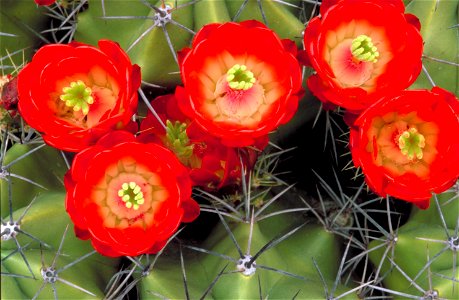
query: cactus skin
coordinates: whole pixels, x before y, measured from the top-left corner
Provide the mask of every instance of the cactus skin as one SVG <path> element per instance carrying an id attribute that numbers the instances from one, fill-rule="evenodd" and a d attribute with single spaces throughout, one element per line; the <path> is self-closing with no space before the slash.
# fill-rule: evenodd
<path id="1" fill-rule="evenodd" d="M 260 255 L 256 260 L 257 264 L 288 272 L 300 278 L 298 278 L 265 269 L 257 268 L 254 274 L 246 276 L 236 270 L 235 263 L 215 255 L 192 252 L 184 246 L 184 256 L 188 290 L 191 299 L 200 298 L 208 288 L 213 287 L 207 297 L 214 299 L 255 299 L 259 298 L 278 299 L 290 299 L 296 295 L 300 299 L 316 299 L 325 297 L 323 285 L 313 261 L 318 265 L 329 289 L 332 285 L 338 271 L 340 252 L 340 240 L 333 234 L 316 225 L 308 225 L 298 229 L 294 234 Z M 184 290 L 177 290 L 176 286 L 183 286 L 182 273 L 179 262 L 180 258 L 172 260 L 164 260 L 160 267 L 154 267 L 150 274 L 141 280 L 141 299 L 147 299 L 154 294 L 174 299 L 184 298 Z M 252 234 L 250 254 L 253 255 L 274 238 L 288 232 L 301 222 L 301 217 L 292 222 L 292 216 L 280 215 L 254 223 Z M 239 260 L 239 254 L 225 227 L 220 222 L 200 248 Z M 246 254 L 247 246 L 250 234 L 250 223 L 237 222 L 230 224 L 231 230 L 243 253 Z M 335 297 L 350 289 L 341 284 L 335 291 Z M 344 299 L 358 299 L 354 292 Z M 223 269 L 225 274 L 219 276 Z M 216 279 L 215 286 L 211 283 Z"/>
<path id="2" fill-rule="evenodd" d="M 295 41 L 298 47 L 301 47 L 302 43 L 302 32 L 304 29 L 304 25 L 298 18 L 299 9 L 297 10 L 295 15 L 294 9 L 286 5 L 283 5 L 274 1 L 262 1 L 261 4 L 266 18 L 267 26 L 276 32 L 283 39 L 287 38 Z M 258 5 L 258 1 L 254 0 L 249 0 L 244 9 L 236 19 L 236 15 L 239 9 L 245 0 L 225 0 L 232 20 L 239 21 L 255 19 L 261 22 L 264 22 L 263 16 Z M 295 5 L 299 5 L 299 1 L 284 1 Z"/>
<path id="3" fill-rule="evenodd" d="M 156 299 L 159 295 L 164 296 L 170 299 L 185 299 L 188 292 L 190 299 L 199 299 L 204 293 L 207 287 L 207 279 L 200 263 L 199 256 L 183 248 L 184 264 L 187 280 L 187 290 L 185 290 L 182 276 L 182 272 L 179 253 L 167 254 L 159 258 L 151 271 L 142 278 L 136 277 L 141 280 L 138 285 L 138 290 L 140 294 L 140 299 Z"/>
<path id="4" fill-rule="evenodd" d="M 76 285 L 81 287 L 97 296 L 92 296 L 79 290 L 66 285 L 58 281 L 55 285 L 58 297 L 68 299 L 101 299 L 103 296 L 103 290 L 113 270 L 101 264 L 95 264 L 94 262 L 83 261 L 62 272 L 59 277 Z M 2 276 L 2 299 L 32 299 L 43 283 L 40 273 L 41 266 L 41 254 L 40 250 L 26 250 L 25 254 L 38 279 L 36 280 L 29 278 L 15 278 L 13 282 L 9 276 Z M 27 268 L 18 254 L 5 260 L 2 264 L 2 272 L 9 273 L 24 273 L 28 272 Z M 54 299 L 53 292 L 50 284 L 47 284 L 37 299 Z M 47 251 L 43 251 L 43 258 L 48 267 L 54 259 L 55 253 Z M 65 258 L 60 257 L 56 266 L 58 268 L 63 267 L 71 262 L 78 257 Z M 17 298 L 17 290 L 23 291 L 22 297 Z M 10 290 L 16 290 L 16 295 L 10 292 Z M 9 288 L 4 288 L 4 283 Z M 8 277 L 10 280 L 3 280 Z M 105 273 L 102 277 L 100 273 Z M 105 276 L 105 280 L 100 279 Z M 98 265 L 98 269 L 94 268 Z M 83 254 L 91 252 L 89 251 Z"/>
<path id="5" fill-rule="evenodd" d="M 152 27 L 154 23 L 153 18 L 156 12 L 148 7 L 140 1 L 106 1 L 96 0 L 90 2 L 87 10 L 79 14 L 78 21 L 78 26 L 75 36 L 76 40 L 90 44 L 95 45 L 99 39 L 110 39 L 119 43 L 121 47 L 127 51 L 133 63 L 138 64 L 142 69 L 142 79 L 148 82 L 164 86 L 173 86 L 179 82 L 178 66 L 175 61 L 161 27 Z M 193 34 L 168 22 L 165 26 L 168 33 L 175 52 L 188 45 Z M 172 12 L 172 19 L 190 29 L 193 29 L 193 6 L 189 5 Z M 143 16 L 148 18 L 136 19 L 103 19 L 103 4 L 107 18 L 113 18 L 119 16 Z M 148 32 L 136 45 L 129 49 L 132 43 L 145 32 Z M 178 5 L 187 4 L 189 0 L 172 1 Z M 158 1 L 155 6 L 160 7 L 162 2 Z"/>
<path id="6" fill-rule="evenodd" d="M 424 42 L 424 49 L 423 53 L 425 56 L 450 62 L 451 64 L 443 63 L 424 58 L 423 61 L 424 66 L 435 84 L 456 94 L 459 95 L 459 55 L 458 30 L 457 25 L 459 21 L 459 1 L 455 0 L 438 1 L 436 0 L 412 0 L 406 7 L 406 12 L 416 15 L 421 23 L 421 32 Z M 409 89 L 425 88 L 430 89 L 432 86 L 424 72 L 421 73 L 416 82 Z"/>
<path id="7" fill-rule="evenodd" d="M 200 1 L 194 4 L 194 31 L 196 32 L 200 30 L 204 25 L 211 23 L 220 23 L 227 22 L 231 21 L 231 17 L 230 17 L 226 2 L 224 1 Z"/>
<path id="8" fill-rule="evenodd" d="M 256 260 L 257 264 L 263 265 L 292 273 L 296 275 L 303 276 L 305 280 L 294 278 L 268 270 L 258 269 L 254 275 L 247 277 L 239 273 L 228 274 L 221 277 L 212 290 L 212 294 L 215 299 L 255 299 L 260 297 L 258 281 L 258 276 L 260 277 L 262 296 L 271 299 L 289 299 L 294 297 L 298 291 L 298 299 L 316 299 L 326 296 L 318 273 L 313 264 L 313 259 L 315 260 L 325 278 L 327 285 L 331 286 L 338 270 L 339 258 L 339 242 L 334 235 L 317 226 L 309 226 L 299 229 L 294 235 L 283 241 L 274 248 L 268 250 Z M 272 239 L 276 235 L 287 230 L 279 230 L 282 224 L 290 224 L 289 220 L 285 218 L 284 220 L 264 220 L 254 225 L 251 249 L 252 255 Z M 231 241 L 227 237 L 214 246 L 211 250 L 237 258 L 237 253 Z M 236 238 L 241 243 L 241 247 L 244 252 L 248 238 L 250 224 L 238 224 L 233 231 Z M 221 269 L 227 262 L 209 255 L 203 262 L 204 268 L 212 267 L 214 274 Z M 339 294 L 347 289 L 342 285 L 335 293 Z M 348 299 L 357 299 L 356 295 L 351 294 Z M 228 271 L 233 271 L 230 264 Z M 222 230 L 221 226 L 215 230 Z"/>
<path id="9" fill-rule="evenodd" d="M 4 235 L 3 225 L 10 222 L 18 223 L 22 232 L 17 232 L 15 238 L 11 238 L 1 241 L 2 272 L 1 281 L 2 285 L 1 294 L 1 299 L 22 299 L 33 298 L 44 282 L 41 274 L 42 262 L 42 256 L 46 267 L 50 267 L 59 248 L 66 227 L 72 224 L 65 210 L 64 203 L 65 193 L 63 183 L 63 176 L 67 170 L 67 166 L 60 151 L 46 145 L 26 144 L 15 143 L 6 153 L 2 162 L 3 168 L 14 161 L 1 181 L 2 229 Z M 97 254 L 93 254 L 58 274 L 58 277 L 93 293 L 96 298 L 75 288 L 58 281 L 55 284 L 58 297 L 62 297 L 78 299 L 95 299 L 103 297 L 105 286 L 118 265 L 119 260 L 105 258 Z M 73 227 L 69 226 L 60 254 L 56 261 L 55 269 L 59 270 L 85 255 L 94 251 L 89 242 L 80 240 L 73 234 Z M 51 284 L 46 284 L 40 293 L 38 299 L 45 299 L 54 298 L 53 291 Z M 40 186 L 12 176 L 14 174 L 34 182 Z M 10 217 L 10 208 L 13 213 Z"/>
<path id="10" fill-rule="evenodd" d="M 172 54 L 163 30 L 161 27 L 155 27 L 128 53 L 135 63 L 142 67 L 142 79 L 152 83 L 164 86 L 180 82 L 180 76 L 178 66 Z M 183 7 L 172 11 L 171 16 L 174 21 L 179 23 L 189 29 L 193 29 L 193 12 L 194 6 L 188 5 L 191 0 L 178 0 L 171 2 L 178 7 L 184 5 Z M 165 27 L 175 51 L 176 52 L 187 46 L 191 40 L 193 35 L 189 32 L 169 22 Z M 152 21 L 144 23 L 142 27 L 133 32 L 133 38 L 130 44 L 139 36 L 146 32 L 152 24 Z M 155 7 L 161 7 L 161 1 L 158 1 Z M 148 16 L 153 16 L 155 13 L 152 9 Z"/>
<path id="11" fill-rule="evenodd" d="M 3 276 L 2 274 L 1 281 L 1 285 L 2 287 L 0 296 L 1 295 L 2 299 L 26 299 L 27 297 L 17 284 L 15 279 L 13 277 Z M 2 266 L 2 272 L 4 272 L 3 267 L 3 263 Z M 8 293 L 6 296 L 6 292 L 3 291 L 8 291 Z"/>
<path id="12" fill-rule="evenodd" d="M 409 221 L 399 228 L 393 256 L 389 255 L 393 262 L 383 256 L 384 248 L 369 252 L 370 258 L 374 265 L 379 265 L 381 259 L 385 259 L 380 272 L 381 276 L 386 275 L 383 280 L 384 286 L 391 290 L 419 297 L 426 296 L 409 281 L 412 280 L 425 291 L 436 290 L 441 299 L 457 299 L 459 295 L 459 286 L 450 279 L 441 278 L 438 274 L 458 280 L 459 261 L 457 257 L 457 250 L 445 249 L 447 238 L 445 232 L 447 231 L 451 237 L 457 236 L 457 228 L 459 205 L 459 200 L 457 192 L 446 192 L 438 196 L 438 202 L 447 228 L 444 228 L 436 203 L 432 203 L 428 210 L 415 209 Z M 370 249 L 377 247 L 381 242 L 376 240 L 370 243 Z M 409 276 L 410 280 L 404 277 L 398 267 Z M 432 286 L 428 283 L 431 277 Z M 428 260 L 433 260 L 429 266 Z"/>
<path id="13" fill-rule="evenodd" d="M 11 66 L 11 68 L 5 68 L 6 73 L 13 71 L 15 66 L 20 66 L 31 58 L 40 41 L 37 35 L 46 28 L 46 22 L 49 18 L 45 15 L 46 9 L 43 7 L 38 7 L 31 1 L 2 0 L 0 8 L 1 32 L 15 36 L 4 35 L 0 34 L 0 57 L 7 57 L 2 63 L 2 67 Z M 13 55 L 17 50 L 19 52 Z M 35 35 L 32 30 L 36 31 Z"/>
<path id="14" fill-rule="evenodd" d="M 72 224 L 65 211 L 64 204 L 65 193 L 59 192 L 48 192 L 40 195 L 33 203 L 23 218 L 20 223 L 20 229 L 47 244 L 43 245 L 20 232 L 16 237 L 26 259 L 29 264 L 34 275 L 38 280 L 32 279 L 27 265 L 19 253 L 6 257 L 18 249 L 14 239 L 2 241 L 1 247 L 2 265 L 2 286 L 1 293 L 1 299 L 18 299 L 20 294 L 22 299 L 33 298 L 43 283 L 43 279 L 40 272 L 42 265 L 42 256 L 46 267 L 50 267 L 59 248 L 66 226 Z M 106 258 L 98 254 L 94 254 L 64 270 L 57 276 L 95 294 L 96 298 L 58 281 L 55 283 L 57 294 L 60 298 L 87 299 L 101 299 L 105 286 L 118 265 L 119 260 Z M 88 241 L 82 241 L 74 236 L 72 226 L 70 226 L 63 242 L 63 246 L 57 259 L 55 269 L 59 270 L 81 257 L 93 251 L 92 247 Z M 49 299 L 54 298 L 51 285 L 47 284 L 37 299 Z M 13 213 L 13 220 L 18 220 L 26 208 L 20 208 Z M 3 273 L 27 276 L 29 278 L 9 277 Z M 9 216 L 4 221 L 10 221 Z"/>
<path id="15" fill-rule="evenodd" d="M 65 211 L 64 204 L 65 193 L 61 192 L 44 192 L 34 200 L 30 208 L 22 220 L 21 225 L 21 229 L 30 233 L 39 240 L 43 241 L 54 249 L 58 248 L 60 243 L 60 239 L 67 224 L 72 224 Z M 67 254 L 78 255 L 82 253 L 79 248 L 83 248 L 83 252 L 91 249 L 86 243 L 69 237 L 74 235 L 70 230 L 64 244 L 69 247 L 66 251 Z M 22 234 L 18 234 L 17 239 L 22 246 L 30 242 L 28 249 L 40 249 L 39 243 Z M 13 240 L 2 241 L 1 249 L 6 250 L 12 250 L 16 249 L 16 245 Z M 13 220 L 17 220 L 27 208 L 23 207 L 13 212 Z M 9 217 L 3 219 L 8 221 Z M 56 230 L 47 230 L 53 228 Z"/>
<path id="16" fill-rule="evenodd" d="M 173 87 L 180 83 L 180 75 L 178 71 L 178 67 L 161 27 L 151 27 L 154 23 L 152 19 L 156 12 L 148 7 L 140 1 L 107 1 L 95 0 L 89 2 L 89 7 L 86 11 L 79 13 L 77 30 L 75 36 L 77 41 L 95 45 L 99 39 L 111 39 L 118 42 L 128 53 L 132 61 L 142 67 L 142 79 L 150 83 L 167 87 Z M 242 2 L 238 0 L 225 1 L 204 0 L 194 3 L 190 0 L 164 2 L 168 4 L 175 5 L 179 8 L 171 12 L 172 20 L 196 32 L 204 25 L 211 22 L 217 22 L 221 23 L 233 20 Z M 283 5 L 272 1 L 264 1 L 263 8 L 269 26 L 283 38 L 293 39 L 300 48 L 301 45 L 301 32 L 305 27 L 298 17 Z M 189 45 L 192 38 L 192 33 L 169 22 L 165 26 L 174 49 L 174 53 Z M 238 17 L 237 21 L 252 19 L 263 20 L 256 1 L 250 0 L 246 7 Z M 116 16 L 140 16 L 144 18 L 130 19 L 116 19 Z M 145 35 L 136 45 L 129 49 L 133 42 L 141 35 Z M 158 1 L 154 6 L 161 7 L 162 1 Z M 103 18 L 103 7 L 108 18 Z"/>
<path id="17" fill-rule="evenodd" d="M 108 39 L 118 42 L 123 49 L 127 49 L 132 38 L 133 31 L 141 26 L 144 21 L 143 19 L 127 19 L 123 20 L 111 19 L 104 19 L 102 1 L 96 0 L 91 2 L 87 10 L 78 14 L 78 27 L 75 33 L 75 40 L 96 46 L 99 39 Z M 105 16 L 109 17 L 118 16 L 146 16 L 150 11 L 148 7 L 144 5 L 139 1 L 117 1 L 116 5 L 110 5 L 106 0 L 105 12 Z"/>
<path id="18" fill-rule="evenodd" d="M 39 186 L 13 176 L 7 176 L 1 179 L 0 186 L 1 214 L 2 218 L 9 215 L 9 193 L 11 192 L 12 199 L 13 211 L 28 205 L 35 196 L 47 190 L 60 191 L 64 191 L 63 180 L 63 176 L 68 169 L 60 151 L 49 146 L 45 146 L 29 155 L 26 155 L 34 149 L 41 146 L 34 144 L 14 144 L 7 152 L 2 163 L 3 167 L 8 165 L 11 162 L 19 158 L 7 171 L 11 174 L 15 174 L 38 184 Z M 11 191 L 9 190 L 9 180 L 11 183 Z M 21 158 L 24 155 L 28 156 Z"/>

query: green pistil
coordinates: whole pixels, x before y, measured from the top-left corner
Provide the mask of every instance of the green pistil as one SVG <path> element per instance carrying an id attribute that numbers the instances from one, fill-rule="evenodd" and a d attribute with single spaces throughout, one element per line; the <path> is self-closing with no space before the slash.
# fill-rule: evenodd
<path id="1" fill-rule="evenodd" d="M 134 182 L 130 182 L 128 183 L 124 183 L 122 184 L 122 188 L 118 191 L 118 195 L 125 204 L 126 208 L 133 208 L 134 210 L 138 210 L 140 205 L 144 204 L 144 197 L 140 187 Z"/>
<path id="2" fill-rule="evenodd" d="M 166 131 L 167 145 L 179 158 L 182 162 L 186 162 L 191 156 L 193 152 L 193 146 L 192 146 L 186 132 L 187 124 L 177 121 L 174 123 L 168 120 L 166 122 Z"/>
<path id="3" fill-rule="evenodd" d="M 63 94 L 58 98 L 65 102 L 66 106 L 73 107 L 73 111 L 79 111 L 81 110 L 84 115 L 87 115 L 89 111 L 89 105 L 94 103 L 94 99 L 92 96 L 92 92 L 91 88 L 87 87 L 83 81 L 79 80 L 78 81 L 70 83 L 70 86 L 62 88 Z"/>
<path id="4" fill-rule="evenodd" d="M 377 49 L 373 44 L 371 38 L 365 35 L 360 35 L 352 41 L 351 50 L 352 54 L 357 60 L 376 63 L 379 56 L 379 53 Z"/>
<path id="5" fill-rule="evenodd" d="M 235 90 L 247 90 L 252 87 L 256 80 L 252 72 L 247 70 L 247 67 L 244 65 L 235 64 L 234 66 L 227 71 L 227 77 L 226 77 L 229 87 Z"/>
<path id="6" fill-rule="evenodd" d="M 401 134 L 398 140 L 398 144 L 402 154 L 406 156 L 409 160 L 413 160 L 414 158 L 421 159 L 423 158 L 423 149 L 425 146 L 425 139 L 423 135 L 418 132 L 416 128 L 410 128 Z"/>

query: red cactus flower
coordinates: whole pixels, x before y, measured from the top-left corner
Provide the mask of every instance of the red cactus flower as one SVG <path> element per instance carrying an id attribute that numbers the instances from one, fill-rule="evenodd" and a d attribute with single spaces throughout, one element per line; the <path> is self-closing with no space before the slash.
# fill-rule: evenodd
<path id="1" fill-rule="evenodd" d="M 191 49 L 186 48 L 179 53 L 179 62 L 184 89 L 178 88 L 177 93 L 183 94 L 179 99 L 179 105 L 183 112 L 207 132 L 219 138 L 227 145 L 238 147 L 252 145 L 256 138 L 265 136 L 279 125 L 288 121 L 296 111 L 301 90 L 301 71 L 294 53 L 296 49 L 289 40 L 280 40 L 274 32 L 261 23 L 254 21 L 246 21 L 239 23 L 211 24 L 203 27 L 194 38 Z"/>
<path id="2" fill-rule="evenodd" d="M 177 229 L 181 222 L 192 222 L 199 215 L 199 206 L 191 197 L 191 182 L 187 170 L 170 150 L 153 143 L 144 144 L 137 141 L 133 135 L 125 131 L 115 131 L 109 133 L 100 139 L 97 144 L 86 149 L 76 155 L 71 168 L 65 177 L 65 186 L 67 190 L 66 208 L 75 226 L 76 235 L 83 239 L 90 239 L 95 249 L 102 254 L 108 256 L 134 256 L 147 253 L 155 253 L 163 247 L 168 239 Z"/>
<path id="3" fill-rule="evenodd" d="M 353 160 L 355 165 L 362 168 L 366 181 L 372 190 L 381 196 L 389 195 L 414 203 L 422 208 L 427 208 L 432 193 L 440 193 L 446 190 L 456 182 L 459 176 L 459 141 L 456 136 L 459 131 L 459 101 L 453 94 L 437 87 L 431 91 L 425 90 L 404 91 L 394 97 L 383 98 L 365 111 L 355 122 L 356 127 L 351 129 L 350 144 Z"/>
<path id="4" fill-rule="evenodd" d="M 4 128 L 8 127 L 13 128 L 19 127 L 20 120 L 19 115 L 17 112 L 18 97 L 17 92 L 17 77 L 13 77 L 9 75 L 0 76 L 0 128 Z"/>
<path id="5" fill-rule="evenodd" d="M 138 138 L 144 141 L 152 141 L 161 143 L 175 152 L 175 153 L 186 166 L 190 168 L 190 176 L 194 186 L 199 186 L 208 190 L 216 190 L 226 186 L 240 183 L 241 177 L 241 162 L 238 155 L 240 154 L 245 167 L 250 170 L 254 164 L 259 152 L 267 145 L 267 136 L 263 139 L 258 138 L 255 147 L 259 147 L 259 151 L 252 149 L 240 149 L 226 146 L 221 144 L 219 139 L 208 134 L 184 115 L 182 114 L 177 105 L 177 95 L 168 95 L 158 97 L 150 103 L 161 120 L 162 125 L 156 116 L 149 112 L 141 124 L 141 133 Z"/>
<path id="6" fill-rule="evenodd" d="M 13 77 L 10 75 L 6 75 L 1 77 L 0 78 L 0 106 L 4 109 L 9 112 L 9 113 L 13 118 L 17 113 L 18 98 L 17 85 L 17 77 Z"/>
<path id="7" fill-rule="evenodd" d="M 140 68 L 136 65 L 132 65 L 126 53 L 114 42 L 106 40 L 100 40 L 98 48 L 89 45 L 74 43 L 67 45 L 57 44 L 47 45 L 39 49 L 30 63 L 25 66 L 18 76 L 19 111 L 21 115 L 29 125 L 42 133 L 44 141 L 59 149 L 70 151 L 79 151 L 94 143 L 108 131 L 121 128 L 129 122 L 137 107 L 137 90 L 140 85 Z"/>
<path id="8" fill-rule="evenodd" d="M 305 49 L 307 53 L 307 62 L 318 72 L 308 79 L 308 87 L 321 101 L 335 104 L 358 113 L 379 99 L 383 95 L 405 89 L 413 83 L 421 71 L 421 57 L 423 49 L 423 42 L 419 31 L 420 23 L 414 15 L 404 14 L 404 6 L 402 0 L 331 0 L 324 1 L 321 10 L 321 16 L 315 17 L 309 22 L 304 35 Z"/>
<path id="9" fill-rule="evenodd" d="M 34 0 L 37 5 L 44 6 L 49 6 L 56 2 L 56 0 Z"/>

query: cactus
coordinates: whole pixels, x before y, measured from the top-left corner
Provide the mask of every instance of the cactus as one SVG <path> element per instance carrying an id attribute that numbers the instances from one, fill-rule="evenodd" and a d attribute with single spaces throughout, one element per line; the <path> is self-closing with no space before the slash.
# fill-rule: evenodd
<path id="1" fill-rule="evenodd" d="M 231 171 L 231 184 L 217 189 L 215 184 L 194 188 L 192 197 L 199 203 L 201 214 L 194 222 L 179 227 L 160 250 L 137 256 L 107 257 L 98 253 L 77 226 L 73 225 L 66 206 L 66 189 L 70 184 L 68 172 L 75 158 L 85 160 L 84 152 L 70 153 L 45 144 L 40 134 L 19 118 L 1 118 L 0 179 L 1 225 L 1 299 L 10 299 L 332 299 L 382 299 L 386 298 L 455 299 L 459 297 L 458 273 L 459 181 L 445 193 L 431 195 L 430 208 L 423 210 L 394 198 L 376 196 L 364 181 L 362 170 L 354 167 L 348 147 L 349 129 L 353 117 L 343 110 L 320 102 L 308 89 L 307 79 L 316 72 L 307 66 L 303 68 L 303 86 L 298 111 L 291 121 L 269 134 L 269 146 L 232 147 L 237 160 L 209 160 L 216 166 L 208 176 L 223 181 Z M 165 145 L 179 155 L 184 166 L 191 162 L 196 170 L 203 163 L 205 155 L 196 158 L 194 150 L 205 152 L 208 141 L 192 132 L 192 120 L 162 119 L 166 113 L 153 109 L 155 96 L 173 93 L 176 87 L 182 85 L 179 63 L 196 34 L 207 24 L 256 20 L 264 24 L 282 39 L 290 39 L 299 60 L 303 59 L 303 32 L 311 19 L 319 14 L 321 0 L 58 0 L 49 6 L 38 6 L 32 1 L 6 1 L 1 4 L 2 29 L 0 34 L 2 75 L 16 77 L 42 44 L 79 42 L 95 46 L 101 38 L 117 41 L 133 63 L 141 66 L 142 86 L 138 91 L 139 103 L 137 113 L 123 130 L 136 133 L 137 142 L 150 143 L 152 136 L 144 135 L 153 127 L 143 128 L 140 124 L 152 115 L 158 119 L 157 131 L 165 129 Z M 430 88 L 436 85 L 458 95 L 458 17 L 459 1 L 411 0 L 406 2 L 406 12 L 419 17 L 424 44 L 421 75 L 408 89 Z M 135 192 L 136 208 L 144 204 L 143 194 Z M 161 144 L 161 138 L 152 141 Z"/>
<path id="2" fill-rule="evenodd" d="M 63 177 L 67 169 L 66 163 L 62 154 L 57 150 L 44 144 L 39 145 L 29 144 L 23 144 L 15 143 L 7 152 L 2 161 L 2 169 L 3 175 L 1 185 L 1 205 L 2 217 L 5 217 L 11 213 L 9 210 L 9 196 L 14 195 L 15 199 L 12 203 L 11 209 L 14 211 L 20 208 L 28 205 L 35 196 L 48 190 L 53 191 L 63 191 Z M 43 176 L 43 170 L 48 170 L 48 176 Z"/>
<path id="3" fill-rule="evenodd" d="M 15 70 L 15 66 L 20 66 L 24 64 L 23 57 L 27 60 L 31 58 L 34 49 L 38 47 L 40 43 L 40 32 L 46 28 L 47 18 L 45 14 L 45 8 L 41 7 L 28 6 L 27 10 L 22 2 L 14 1 L 8 1 L 3 2 L 0 8 L 0 13 L 2 20 L 2 35 L 0 35 L 0 40 L 2 45 L 0 53 L 2 64 L 2 70 L 8 74 Z"/>
<path id="4" fill-rule="evenodd" d="M 274 2 L 266 2 L 262 9 L 253 1 L 195 1 L 186 0 L 180 1 L 149 3 L 140 1 L 136 2 L 91 1 L 87 10 L 79 14 L 78 25 L 75 37 L 78 41 L 94 44 L 101 38 L 105 38 L 117 41 L 129 54 L 133 61 L 142 67 L 142 79 L 151 84 L 170 87 L 180 83 L 180 77 L 178 73 L 176 52 L 189 44 L 193 35 L 205 24 L 233 20 L 241 21 L 251 19 L 256 19 L 272 23 L 273 28 L 283 38 L 290 38 L 296 41 L 297 45 L 301 45 L 301 32 L 305 26 L 298 20 L 300 10 L 288 10 L 286 5 Z M 299 1 L 290 1 L 294 3 L 298 6 Z M 253 11 L 257 11 L 254 16 Z"/>
<path id="5" fill-rule="evenodd" d="M 425 42 L 424 46 L 423 61 L 424 65 L 423 72 L 411 88 L 428 88 L 432 85 L 442 86 L 457 95 L 459 92 L 458 88 L 459 82 L 458 66 L 459 62 L 458 56 L 459 50 L 458 44 L 454 42 L 457 38 L 457 34 L 453 28 L 458 21 L 457 9 L 459 4 L 455 1 L 445 1 L 442 3 L 435 1 L 412 1 L 407 7 L 407 11 L 415 15 L 420 19 L 421 25 L 421 33 Z M 445 43 L 451 46 L 442 48 L 440 45 Z"/>
<path id="6" fill-rule="evenodd" d="M 385 285 L 385 290 L 390 294 L 396 297 L 427 297 L 453 299 L 458 298 L 458 290 L 456 281 L 459 264 L 457 260 L 458 242 L 458 222 L 457 213 L 459 209 L 457 199 L 457 192 L 453 188 L 451 192 L 433 196 L 434 205 L 425 211 L 414 210 L 408 222 L 399 228 L 395 236 L 393 252 L 384 253 L 383 247 L 370 252 L 370 257 L 374 264 L 381 265 L 380 276 Z M 370 245 L 370 249 L 374 249 L 382 243 L 375 239 Z"/>
<path id="7" fill-rule="evenodd" d="M 92 299 L 102 297 L 105 286 L 116 267 L 117 261 L 108 259 L 96 254 L 89 244 L 81 241 L 68 232 L 70 221 L 64 212 L 63 201 L 64 193 L 44 193 L 32 201 L 28 207 L 16 210 L 13 215 L 2 221 L 2 286 L 7 287 L 2 289 L 2 298 L 6 299 L 17 298 L 42 298 L 63 297 Z"/>

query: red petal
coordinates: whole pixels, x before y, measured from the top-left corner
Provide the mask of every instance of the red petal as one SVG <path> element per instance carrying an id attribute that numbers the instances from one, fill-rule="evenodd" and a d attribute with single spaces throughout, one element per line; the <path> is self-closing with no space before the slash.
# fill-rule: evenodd
<path id="1" fill-rule="evenodd" d="M 405 17 L 408 23 L 412 24 L 414 26 L 420 31 L 421 29 L 421 24 L 419 20 L 416 15 L 410 14 L 405 14 Z"/>
<path id="2" fill-rule="evenodd" d="M 155 254 L 157 253 L 165 247 L 167 243 L 167 240 L 163 240 L 165 241 L 159 241 L 154 244 L 148 251 L 145 252 L 148 254 Z"/>
<path id="3" fill-rule="evenodd" d="M 300 63 L 307 67 L 312 67 L 311 63 L 309 59 L 308 53 L 304 50 L 300 51 L 298 51 L 297 58 Z"/>
<path id="4" fill-rule="evenodd" d="M 216 23 L 212 23 L 204 26 L 200 29 L 194 37 L 192 44 L 192 47 L 194 47 L 201 42 L 201 41 L 206 39 L 210 35 L 219 27 L 223 24 Z"/>
<path id="5" fill-rule="evenodd" d="M 82 229 L 79 228 L 75 226 L 74 229 L 75 234 L 79 239 L 86 240 L 90 239 L 91 235 L 90 235 L 89 231 Z"/>
<path id="6" fill-rule="evenodd" d="M 188 54 L 191 50 L 190 48 L 183 48 L 183 49 L 177 52 L 178 65 L 180 66 L 182 65 L 184 60 Z"/>
<path id="7" fill-rule="evenodd" d="M 119 144 L 121 143 L 130 142 L 134 142 L 135 140 L 135 136 L 131 133 L 127 131 L 123 131 L 119 130 L 117 131 L 113 131 L 107 134 L 100 138 L 97 144 L 105 148 L 109 148 Z"/>
<path id="8" fill-rule="evenodd" d="M 297 55 L 298 50 L 296 44 L 292 40 L 288 39 L 282 39 L 281 41 L 286 51 L 290 52 L 292 55 L 296 57 Z"/>
<path id="9" fill-rule="evenodd" d="M 423 210 L 425 210 L 429 208 L 430 204 L 430 199 L 425 199 L 427 200 L 413 202 L 417 207 Z"/>
<path id="10" fill-rule="evenodd" d="M 322 0 L 320 7 L 320 14 L 323 16 L 331 7 L 335 5 L 342 0 Z"/>
<path id="11" fill-rule="evenodd" d="M 119 252 L 119 251 L 114 250 L 113 248 L 106 244 L 100 242 L 100 241 L 93 239 L 92 238 L 91 243 L 95 250 L 96 250 L 101 254 L 105 256 L 112 257 L 119 257 L 124 255 L 124 254 Z M 133 254 L 134 257 L 136 254 Z M 142 254 L 140 253 L 139 253 L 138 254 Z"/>
<path id="12" fill-rule="evenodd" d="M 182 222 L 188 223 L 193 221 L 198 217 L 200 213 L 200 209 L 199 205 L 196 201 L 191 198 L 190 198 L 182 202 L 182 207 L 184 211 L 184 216 L 183 214 Z"/>
<path id="13" fill-rule="evenodd" d="M 266 25 L 259 21 L 255 20 L 244 20 L 246 21 L 241 21 L 239 24 L 244 27 L 247 28 L 269 28 Z"/>
<path id="14" fill-rule="evenodd" d="M 56 0 L 34 0 L 37 5 L 45 6 L 49 6 L 55 3 Z"/>

